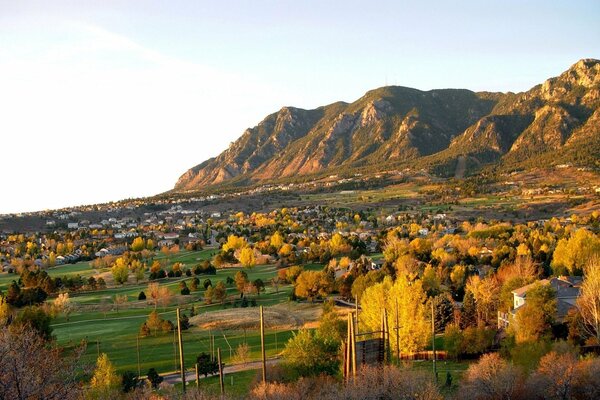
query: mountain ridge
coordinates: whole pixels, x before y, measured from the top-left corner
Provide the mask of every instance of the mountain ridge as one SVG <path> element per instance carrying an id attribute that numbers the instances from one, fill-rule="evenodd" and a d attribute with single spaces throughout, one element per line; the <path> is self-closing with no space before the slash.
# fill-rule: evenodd
<path id="1" fill-rule="evenodd" d="M 221 184 L 244 184 L 319 173 L 326 171 L 393 163 L 424 167 L 442 175 L 448 175 L 460 156 L 470 160 L 469 166 L 495 165 L 502 168 L 524 166 L 536 160 L 554 159 L 564 161 L 561 151 L 578 162 L 599 166 L 594 151 L 600 148 L 600 60 L 582 58 L 559 76 L 550 78 L 525 92 L 474 92 L 467 89 L 435 89 L 426 91 L 400 86 L 387 86 L 371 90 L 352 103 L 337 102 L 310 110 L 287 106 L 267 116 L 256 126 L 248 129 L 222 153 L 199 164 L 185 172 L 176 183 L 174 191 L 191 191 Z M 580 146 L 589 153 L 584 159 L 572 156 Z"/>

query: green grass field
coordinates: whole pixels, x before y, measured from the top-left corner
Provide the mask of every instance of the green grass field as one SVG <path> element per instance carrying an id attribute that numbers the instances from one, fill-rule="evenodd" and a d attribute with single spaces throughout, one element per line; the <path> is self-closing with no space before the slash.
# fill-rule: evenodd
<path id="1" fill-rule="evenodd" d="M 173 333 L 159 333 L 155 336 L 137 338 L 140 327 L 154 308 L 152 304 L 137 300 L 140 291 L 147 291 L 148 282 L 131 282 L 124 285 L 101 290 L 71 294 L 72 301 L 78 308 L 67 317 L 61 314 L 52 321 L 53 334 L 60 345 L 71 348 L 85 342 L 87 346 L 83 358 L 84 363 L 93 364 L 99 352 L 106 352 L 119 372 L 127 370 L 138 372 L 138 347 L 139 351 L 139 370 L 143 376 L 152 366 L 162 373 L 174 371 L 178 369 L 176 337 Z M 225 363 L 231 363 L 238 345 L 245 342 L 251 347 L 250 359 L 255 360 L 260 359 L 260 338 L 258 330 L 249 330 L 208 331 L 193 327 L 183 333 L 186 366 L 192 367 L 198 354 L 210 351 L 210 336 L 214 335 L 215 346 L 221 348 Z M 156 308 L 161 317 L 176 322 L 176 310 L 179 306 L 188 317 L 193 306 L 197 314 L 216 312 L 224 308 L 232 308 L 228 303 L 207 305 L 201 300 L 204 294 L 203 281 L 208 278 L 214 284 L 234 276 L 241 268 L 232 267 L 217 270 L 216 275 L 199 275 L 200 288 L 187 296 L 180 296 L 180 281 L 186 281 L 189 288 L 192 277 L 169 278 L 160 281 L 160 285 L 168 287 L 174 296 L 171 306 Z M 258 304 L 267 307 L 288 301 L 291 290 L 291 285 L 281 285 L 277 293 L 270 285 L 260 296 L 252 296 Z M 293 330 L 270 330 L 266 331 L 266 352 L 269 357 L 276 356 L 283 349 L 285 342 L 293 335 Z M 182 252 L 168 261 L 172 263 L 181 262 L 189 268 L 213 255 L 214 250 L 205 250 L 197 252 Z M 54 276 L 95 274 L 88 262 L 56 267 L 51 270 Z M 245 270 L 250 281 L 261 278 L 266 284 L 277 273 L 273 265 L 264 265 Z M 113 301 L 116 295 L 127 295 L 128 302 L 117 307 Z M 226 287 L 231 299 L 238 299 L 238 292 L 233 283 Z M 307 264 L 305 269 L 318 270 L 323 266 L 319 264 Z M 247 310 L 239 307 L 240 314 Z"/>

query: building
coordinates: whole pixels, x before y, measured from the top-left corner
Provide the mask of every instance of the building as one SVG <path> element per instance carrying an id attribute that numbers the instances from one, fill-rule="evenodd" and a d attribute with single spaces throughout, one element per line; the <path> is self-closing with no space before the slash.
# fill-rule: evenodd
<path id="1" fill-rule="evenodd" d="M 514 317 L 519 308 L 526 304 L 527 294 L 528 290 L 532 288 L 535 284 L 550 285 L 556 291 L 557 307 L 557 311 L 556 320 L 561 321 L 565 318 L 570 310 L 576 306 L 576 302 L 579 295 L 582 278 L 574 276 L 562 276 L 558 277 L 540 280 L 516 289 L 512 291 L 513 299 L 513 308 L 507 313 L 498 312 L 498 328 L 506 328 L 510 324 L 510 320 Z"/>

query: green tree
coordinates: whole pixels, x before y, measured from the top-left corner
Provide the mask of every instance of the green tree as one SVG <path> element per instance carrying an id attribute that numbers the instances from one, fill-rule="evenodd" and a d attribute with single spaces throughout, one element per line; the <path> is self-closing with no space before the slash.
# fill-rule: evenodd
<path id="1" fill-rule="evenodd" d="M 157 389 L 164 378 L 158 374 L 155 368 L 150 368 L 147 374 L 147 378 L 150 384 L 153 389 Z"/>
<path id="2" fill-rule="evenodd" d="M 211 375 L 218 373 L 219 367 L 217 361 L 212 359 L 210 355 L 206 353 L 202 352 L 198 356 L 196 361 L 198 365 L 198 372 L 206 377 L 210 374 Z"/>
<path id="3" fill-rule="evenodd" d="M 527 292 L 527 300 L 525 304 L 519 308 L 516 312 L 514 323 L 510 325 L 511 331 L 514 335 L 517 344 L 528 342 L 536 342 L 544 336 L 550 336 L 552 325 L 555 319 L 557 303 L 555 290 L 549 285 L 536 283 Z"/>
<path id="4" fill-rule="evenodd" d="M 309 330 L 303 329 L 298 332 L 287 342 L 282 354 L 283 354 L 284 364 L 300 376 L 316 376 L 323 373 L 331 375 L 336 374 L 339 369 L 339 365 L 338 348 L 335 344 L 326 342 L 324 339 Z"/>
<path id="5" fill-rule="evenodd" d="M 42 337 L 47 340 L 51 339 L 52 334 L 51 319 L 50 315 L 44 311 L 41 307 L 34 306 L 24 307 L 22 312 L 17 317 L 13 323 L 18 326 L 28 327 L 34 330 Z"/>
<path id="6" fill-rule="evenodd" d="M 126 371 L 122 374 L 121 387 L 121 388 L 124 393 L 128 393 L 134 391 L 136 388 L 138 384 L 138 377 L 136 373 L 131 371 Z"/>

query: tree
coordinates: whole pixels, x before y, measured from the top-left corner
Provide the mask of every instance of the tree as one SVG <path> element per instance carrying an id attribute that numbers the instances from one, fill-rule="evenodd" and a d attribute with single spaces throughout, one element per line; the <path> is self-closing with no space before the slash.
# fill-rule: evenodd
<path id="1" fill-rule="evenodd" d="M 245 289 L 249 282 L 247 273 L 243 271 L 239 271 L 235 274 L 234 278 L 236 286 L 238 291 L 243 295 Z"/>
<path id="2" fill-rule="evenodd" d="M 600 237 L 584 228 L 578 230 L 567 239 L 561 239 L 557 244 L 551 264 L 555 274 L 562 274 L 567 273 L 573 275 L 580 275 L 584 267 L 591 258 L 600 255 Z"/>
<path id="3" fill-rule="evenodd" d="M 247 268 L 251 268 L 256 264 L 256 260 L 253 249 L 249 247 L 244 248 L 240 250 L 239 260 L 242 265 Z"/>
<path id="4" fill-rule="evenodd" d="M 138 300 L 141 301 L 146 300 L 146 296 L 144 292 L 145 291 L 141 291 L 138 296 Z"/>
<path id="5" fill-rule="evenodd" d="M 28 327 L 38 333 L 43 338 L 47 340 L 51 339 L 52 332 L 52 328 L 50 324 L 52 318 L 40 307 L 34 306 L 24 307 L 22 312 L 17 317 L 14 322 L 14 325 L 24 327 Z"/>
<path id="6" fill-rule="evenodd" d="M 452 299 L 446 294 L 441 294 L 434 298 L 434 313 L 435 329 L 436 333 L 440 333 L 444 331 L 447 324 L 452 323 L 454 318 L 454 307 Z"/>
<path id="7" fill-rule="evenodd" d="M 271 236 L 270 241 L 270 245 L 274 247 L 277 251 L 284 245 L 284 240 L 280 233 L 277 231 Z"/>
<path id="8" fill-rule="evenodd" d="M 577 381 L 577 359 L 576 355 L 570 352 L 558 354 L 555 350 L 540 358 L 539 366 L 537 370 L 530 378 L 530 386 L 541 395 L 540 398 L 561 400 L 573 398 L 573 394 Z"/>
<path id="9" fill-rule="evenodd" d="M 137 388 L 138 384 L 138 377 L 136 373 L 132 371 L 125 371 L 122 376 L 121 383 L 121 389 L 124 393 L 128 393 L 133 391 Z"/>
<path id="10" fill-rule="evenodd" d="M 246 365 L 250 358 L 250 348 L 248 344 L 246 343 L 240 343 L 237 348 L 234 357 L 234 363 L 236 363 Z"/>
<path id="11" fill-rule="evenodd" d="M 265 290 L 265 285 L 263 281 L 259 278 L 252 282 L 252 284 L 254 287 L 259 296 L 260 296 L 260 292 Z"/>
<path id="12" fill-rule="evenodd" d="M 116 260 L 114 265 L 111 268 L 111 272 L 115 283 L 120 284 L 124 284 L 128 279 L 129 272 L 129 268 L 124 258 L 121 257 Z"/>
<path id="13" fill-rule="evenodd" d="M 97 360 L 96 367 L 90 382 L 92 389 L 96 392 L 105 396 L 113 392 L 121 386 L 121 380 L 117 374 L 115 368 L 105 353 L 101 353 Z"/>
<path id="14" fill-rule="evenodd" d="M 577 303 L 582 320 L 582 326 L 584 335 L 595 340 L 595 344 L 600 344 L 600 257 L 595 256 L 589 260 L 584 269 L 584 280 L 581 286 L 580 293 Z"/>
<path id="15" fill-rule="evenodd" d="M 527 292 L 527 302 L 517 310 L 515 317 L 514 323 L 510 325 L 510 329 L 515 336 L 516 343 L 519 344 L 527 342 L 536 342 L 544 336 L 549 336 L 551 333 L 551 329 L 556 313 L 556 292 L 550 285 L 546 285 L 535 283 Z"/>
<path id="16" fill-rule="evenodd" d="M 136 237 L 133 241 L 131 246 L 131 250 L 134 252 L 139 252 L 145 249 L 146 247 L 146 245 L 143 238 L 139 237 Z"/>
<path id="17" fill-rule="evenodd" d="M 359 316 L 361 325 L 366 330 L 376 331 L 380 329 L 383 308 L 388 310 L 388 326 L 394 326 L 396 314 L 390 311 L 395 310 L 396 302 L 398 303 L 399 325 L 399 331 L 390 330 L 390 340 L 393 351 L 396 351 L 396 336 L 399 335 L 400 349 L 407 352 L 414 352 L 424 348 L 429 344 L 431 332 L 430 319 L 427 315 L 426 296 L 420 280 L 410 282 L 406 276 L 401 276 L 392 284 L 391 279 L 387 278 L 382 282 L 374 285 L 366 289 L 361 298 L 361 312 Z"/>
<path id="18" fill-rule="evenodd" d="M 54 301 L 53 305 L 56 312 L 58 313 L 62 312 L 65 316 L 67 321 L 69 321 L 69 314 L 73 311 L 74 307 L 73 303 L 70 301 L 69 292 L 63 292 L 65 293 L 60 293 Z"/>
<path id="19" fill-rule="evenodd" d="M 210 286 L 205 290 L 204 295 L 204 300 L 207 305 L 213 304 L 212 303 L 214 295 L 214 290 L 212 286 Z"/>
<path id="20" fill-rule="evenodd" d="M 0 295 L 0 329 L 4 327 L 9 325 L 12 320 L 12 314 L 10 306 L 6 300 L 4 296 Z"/>
<path id="21" fill-rule="evenodd" d="M 153 389 L 157 389 L 164 378 L 158 374 L 155 368 L 150 368 L 147 374 L 147 378 L 150 384 Z"/>
<path id="22" fill-rule="evenodd" d="M 223 303 L 227 296 L 227 290 L 225 284 L 221 281 L 219 281 L 215 287 L 214 290 L 214 296 L 216 300 L 223 304 Z"/>
<path id="23" fill-rule="evenodd" d="M 284 363 L 300 376 L 316 376 L 323 373 L 333 375 L 337 372 L 339 368 L 338 347 L 326 342 L 320 337 L 310 330 L 303 329 L 296 333 L 287 342 L 283 352 Z"/>
<path id="24" fill-rule="evenodd" d="M 0 377 L 0 399 L 27 400 L 31 399 L 64 400 L 79 399 L 81 395 L 80 375 L 78 371 L 81 367 L 80 358 L 84 351 L 84 346 L 77 347 L 71 352 L 64 354 L 58 346 L 50 346 L 36 331 L 23 327 L 14 326 L 10 328 L 0 328 Z"/>
<path id="25" fill-rule="evenodd" d="M 244 248 L 248 246 L 247 242 L 246 241 L 243 237 L 239 237 L 235 235 L 229 235 L 226 243 L 222 245 L 222 249 L 225 253 L 229 250 L 236 250 Z"/>
<path id="26" fill-rule="evenodd" d="M 148 285 L 148 295 L 150 299 L 154 305 L 155 311 L 159 304 L 165 307 L 171 302 L 172 295 L 169 289 L 165 286 L 160 286 L 157 282 L 153 282 Z"/>
<path id="27" fill-rule="evenodd" d="M 213 360 L 209 354 L 203 352 L 198 355 L 197 360 L 199 374 L 203 374 L 206 378 L 209 374 L 212 375 L 216 374 L 218 372 L 219 368 L 217 360 Z"/>
<path id="28" fill-rule="evenodd" d="M 294 290 L 296 296 L 309 299 L 312 303 L 314 299 L 327 296 L 331 286 L 325 274 L 321 271 L 303 271 L 296 280 L 296 284 Z"/>
<path id="29" fill-rule="evenodd" d="M 465 375 L 464 381 L 459 398 L 484 400 L 507 399 L 517 398 L 522 385 L 522 378 L 519 372 L 516 368 L 500 357 L 498 353 L 491 353 L 483 355 L 477 363 L 471 365 L 468 369 Z"/>
<path id="30" fill-rule="evenodd" d="M 128 297 L 126 294 L 120 295 L 119 296 L 118 294 L 113 297 L 113 302 L 115 306 L 117 313 L 119 312 L 119 306 L 126 303 L 128 301 Z"/>
<path id="31" fill-rule="evenodd" d="M 473 295 L 476 307 L 477 315 L 477 324 L 495 325 L 497 316 L 497 309 L 499 293 L 499 286 L 495 277 L 487 277 L 481 280 L 478 275 L 473 275 L 468 280 L 466 286 L 466 291 L 470 291 Z"/>

